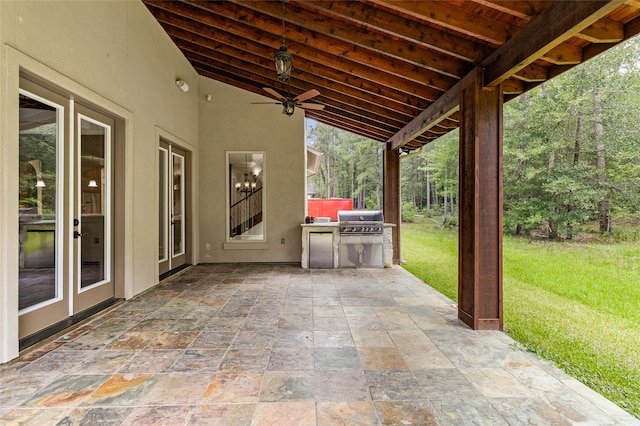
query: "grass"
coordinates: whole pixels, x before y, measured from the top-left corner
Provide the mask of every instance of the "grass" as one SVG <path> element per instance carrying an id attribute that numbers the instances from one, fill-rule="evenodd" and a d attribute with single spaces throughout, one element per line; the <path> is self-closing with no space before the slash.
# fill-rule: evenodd
<path id="1" fill-rule="evenodd" d="M 640 243 L 601 244 L 582 244 L 562 242 L 541 242 L 505 237 L 503 251 L 504 320 L 506 332 L 527 349 L 554 363 L 568 373 L 608 398 L 640 419 Z M 402 255 L 406 269 L 451 299 L 457 301 L 457 233 L 423 224 L 402 224 Z"/>

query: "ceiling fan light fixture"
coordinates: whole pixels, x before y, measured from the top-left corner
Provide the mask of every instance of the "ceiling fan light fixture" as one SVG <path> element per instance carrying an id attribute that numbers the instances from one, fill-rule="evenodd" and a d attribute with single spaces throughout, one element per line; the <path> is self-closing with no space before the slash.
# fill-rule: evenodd
<path id="1" fill-rule="evenodd" d="M 283 112 L 288 116 L 292 116 L 295 110 L 295 102 L 284 102 L 283 104 L 284 108 Z"/>
<path id="2" fill-rule="evenodd" d="M 274 59 L 277 76 L 279 80 L 286 81 L 290 79 L 293 68 L 293 55 L 287 51 L 287 47 L 283 44 L 276 53 Z"/>

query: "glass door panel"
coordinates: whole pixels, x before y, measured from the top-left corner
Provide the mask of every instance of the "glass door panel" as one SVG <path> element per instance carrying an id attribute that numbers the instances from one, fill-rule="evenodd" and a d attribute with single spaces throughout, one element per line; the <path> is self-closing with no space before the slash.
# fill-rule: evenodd
<path id="1" fill-rule="evenodd" d="M 179 268 L 187 263 L 188 240 L 187 229 L 188 225 L 187 196 L 187 181 L 188 165 L 186 152 L 173 145 L 168 141 L 161 139 L 159 145 L 159 155 L 158 159 L 159 175 L 158 189 L 159 227 L 159 272 L 161 276 Z"/>
<path id="2" fill-rule="evenodd" d="M 184 192 L 184 156 L 172 152 L 172 165 L 173 187 L 172 195 L 173 203 L 172 219 L 173 231 L 173 236 L 172 257 L 176 257 L 184 254 L 184 230 L 185 226 L 183 214 L 185 201 Z"/>
<path id="3" fill-rule="evenodd" d="M 109 266 L 111 241 L 110 234 L 110 181 L 109 176 L 111 146 L 110 141 L 111 127 L 79 114 L 80 141 L 79 146 L 80 165 L 79 170 L 79 183 L 80 189 L 82 238 L 80 240 L 80 289 L 110 281 L 110 270 Z"/>
<path id="4" fill-rule="evenodd" d="M 74 159 L 72 178 L 74 190 L 73 195 L 73 225 L 72 238 L 74 275 L 73 312 L 75 314 L 114 297 L 114 287 L 112 267 L 113 201 L 113 136 L 114 123 L 112 119 L 82 105 L 76 104 Z"/>
<path id="5" fill-rule="evenodd" d="M 19 310 L 23 312 L 62 298 L 60 271 L 60 218 L 58 214 L 59 152 L 58 146 L 62 128 L 62 107 L 54 104 L 27 92 L 21 91 L 19 98 L 19 197 L 18 201 L 19 223 Z"/>
<path id="6" fill-rule="evenodd" d="M 160 146 L 159 151 L 159 183 L 158 181 L 159 192 L 159 262 L 163 262 L 168 260 L 168 233 L 167 229 L 168 205 L 167 199 L 168 189 L 168 150 Z"/>

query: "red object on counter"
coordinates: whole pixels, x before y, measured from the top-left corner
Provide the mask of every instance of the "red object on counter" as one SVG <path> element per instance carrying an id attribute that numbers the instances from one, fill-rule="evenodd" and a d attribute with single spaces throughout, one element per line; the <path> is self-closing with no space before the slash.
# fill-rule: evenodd
<path id="1" fill-rule="evenodd" d="M 333 221 L 337 221 L 338 217 L 338 210 L 353 210 L 353 200 L 349 198 L 336 198 L 326 199 L 308 198 L 308 215 L 314 218 L 321 217 L 329 217 Z"/>

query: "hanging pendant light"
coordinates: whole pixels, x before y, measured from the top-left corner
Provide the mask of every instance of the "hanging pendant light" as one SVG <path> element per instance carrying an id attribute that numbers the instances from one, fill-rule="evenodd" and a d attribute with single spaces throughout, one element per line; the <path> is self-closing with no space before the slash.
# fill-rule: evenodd
<path id="1" fill-rule="evenodd" d="M 285 6 L 286 0 L 282 0 L 283 9 L 282 16 L 282 24 L 283 28 L 282 39 L 282 45 L 276 53 L 274 59 L 277 76 L 279 80 L 286 81 L 290 79 L 293 68 L 293 55 L 289 53 L 285 43 Z"/>

